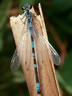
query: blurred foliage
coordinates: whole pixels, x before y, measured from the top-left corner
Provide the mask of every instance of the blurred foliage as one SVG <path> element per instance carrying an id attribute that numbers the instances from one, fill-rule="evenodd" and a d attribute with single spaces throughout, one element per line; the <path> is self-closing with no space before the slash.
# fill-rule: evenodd
<path id="1" fill-rule="evenodd" d="M 20 7 L 26 3 L 34 5 L 38 3 L 39 2 L 41 3 L 44 15 L 45 18 L 46 16 L 51 23 L 55 29 L 57 34 L 63 43 L 65 39 L 67 43 L 67 56 L 64 61 L 64 63 L 59 70 L 56 71 L 59 82 L 61 87 L 63 91 L 67 93 L 67 95 L 65 96 L 71 96 L 72 94 L 72 62 L 72 30 L 72 0 L 40 0 L 14 0 L 0 0 L 0 96 L 29 96 L 29 95 L 25 81 L 24 75 L 21 69 L 16 72 L 13 72 L 13 74 L 10 70 L 10 64 L 11 58 L 15 48 L 15 45 L 11 29 L 7 27 L 7 25 L 9 22 L 9 12 L 12 7 L 13 7 L 13 3 L 16 1 L 18 5 L 15 7 L 19 6 Z M 55 48 L 59 51 L 55 41 L 47 25 L 48 32 L 48 36 L 50 41 Z"/>
<path id="2" fill-rule="evenodd" d="M 59 71 L 58 73 L 57 71 L 57 75 L 59 80 L 62 87 L 63 88 L 64 86 L 64 88 L 68 93 L 72 94 L 72 64 L 71 66 L 72 60 L 72 52 L 71 50 L 68 54 L 68 56 L 66 58 L 64 63 L 62 67 Z"/>

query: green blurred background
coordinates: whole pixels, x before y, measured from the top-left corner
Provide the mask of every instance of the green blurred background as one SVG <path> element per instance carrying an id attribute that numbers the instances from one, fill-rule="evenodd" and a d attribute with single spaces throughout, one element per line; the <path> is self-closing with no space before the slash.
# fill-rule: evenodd
<path id="1" fill-rule="evenodd" d="M 31 4 L 35 6 L 36 4 L 40 2 L 41 3 L 43 12 L 46 25 L 48 36 L 50 42 L 59 53 L 62 59 L 61 66 L 57 68 L 56 66 L 56 72 L 57 76 L 63 96 L 72 96 L 72 42 L 71 44 L 72 40 L 72 0 L 0 0 L 0 96 L 29 96 L 28 90 L 27 87 L 23 73 L 21 69 L 15 72 L 11 72 L 10 67 L 10 63 L 13 53 L 15 49 L 15 43 L 13 38 L 12 31 L 10 25 L 9 20 L 11 16 L 17 16 L 20 12 L 21 14 L 20 7 L 23 5 L 27 3 Z"/>

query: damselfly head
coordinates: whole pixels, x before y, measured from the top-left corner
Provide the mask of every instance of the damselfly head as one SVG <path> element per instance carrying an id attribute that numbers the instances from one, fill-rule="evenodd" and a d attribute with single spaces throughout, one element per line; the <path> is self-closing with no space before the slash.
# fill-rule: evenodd
<path id="1" fill-rule="evenodd" d="M 32 5 L 27 4 L 23 6 L 22 5 L 22 10 L 28 10 L 32 8 Z"/>

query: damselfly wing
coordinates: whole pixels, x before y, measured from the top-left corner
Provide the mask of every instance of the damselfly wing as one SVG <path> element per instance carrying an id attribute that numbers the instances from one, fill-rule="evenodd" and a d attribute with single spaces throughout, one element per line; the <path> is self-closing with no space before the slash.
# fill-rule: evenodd
<path id="1" fill-rule="evenodd" d="M 25 63 L 28 69 L 29 67 L 27 65 L 30 65 L 30 62 L 32 59 L 31 53 L 32 55 L 31 41 L 29 30 L 27 22 L 27 20 L 25 20 L 25 24 L 23 29 L 24 29 L 22 33 L 22 34 L 19 46 L 17 47 L 13 55 L 11 62 L 10 67 L 12 71 L 16 71 L 19 67 L 22 61 L 23 58 L 24 65 Z"/>
<path id="2" fill-rule="evenodd" d="M 33 34 L 34 40 L 36 45 L 34 46 L 39 47 L 36 49 L 40 50 L 39 45 L 41 46 L 41 51 L 43 47 L 44 52 L 43 50 L 43 54 L 44 53 L 46 52 L 48 56 L 49 54 L 48 52 L 49 48 L 50 48 L 53 61 L 55 65 L 59 65 L 61 62 L 60 56 L 59 55 L 53 47 L 48 41 L 42 34 L 42 32 L 40 24 L 38 20 L 36 20 L 38 19 L 34 17 L 32 24 L 33 22 Z M 49 55 L 48 58 L 51 59 L 51 57 Z M 39 44 L 38 45 L 38 43 L 39 43 Z M 40 51 L 39 50 L 39 52 L 40 52 Z"/>

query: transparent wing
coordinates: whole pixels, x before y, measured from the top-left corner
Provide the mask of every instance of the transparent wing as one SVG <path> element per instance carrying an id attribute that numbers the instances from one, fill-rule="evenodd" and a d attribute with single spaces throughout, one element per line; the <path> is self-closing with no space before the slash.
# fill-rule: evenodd
<path id="1" fill-rule="evenodd" d="M 25 46 L 24 42 L 25 44 L 26 40 L 27 29 L 28 31 L 27 27 L 27 23 L 26 23 L 23 28 L 23 30 L 21 38 L 20 43 L 16 49 L 14 53 L 11 61 L 10 66 L 11 71 L 16 71 L 19 67 L 22 59 L 22 55 L 25 53 L 23 53 L 23 49 Z M 25 30 L 24 31 L 24 29 L 25 29 Z"/>
<path id="2" fill-rule="evenodd" d="M 43 36 L 41 32 L 42 30 L 41 30 L 40 24 L 38 23 L 38 21 L 34 19 L 33 21 L 33 36 L 35 40 L 35 42 L 37 42 L 35 43 L 36 44 L 36 46 L 40 47 L 41 46 L 41 49 L 40 48 L 37 48 L 37 51 L 38 51 L 38 55 L 40 51 L 38 51 L 38 50 L 43 50 L 43 53 L 47 55 L 49 59 L 51 59 L 50 55 L 49 55 L 49 47 L 50 47 L 51 53 L 52 53 L 53 62 L 54 62 L 54 64 L 59 65 L 61 61 L 59 56 L 55 49 L 52 47 L 52 45 L 48 42 L 48 40 L 45 39 L 45 37 Z M 36 43 L 37 43 L 37 44 Z M 49 46 L 48 46 L 49 45 Z M 45 56 L 46 57 L 46 56 Z"/>
<path id="3" fill-rule="evenodd" d="M 24 46 L 23 42 L 25 42 L 25 40 L 24 36 L 25 34 L 22 36 L 22 38 L 20 42 L 19 47 L 17 47 L 14 53 L 11 61 L 10 66 L 11 71 L 15 71 L 19 68 L 21 61 L 22 55 L 22 51 Z"/>
<path id="4" fill-rule="evenodd" d="M 49 45 L 51 52 L 53 61 L 55 65 L 60 65 L 61 64 L 61 60 L 59 54 L 57 52 L 50 43 L 46 40 L 46 44 L 50 44 Z"/>
<path id="5" fill-rule="evenodd" d="M 20 66 L 20 62 L 19 57 L 17 53 L 17 48 L 14 53 L 11 61 L 10 66 L 11 71 L 16 71 L 19 67 Z"/>
<path id="6" fill-rule="evenodd" d="M 55 65 L 59 65 L 61 62 L 60 56 L 59 55 L 55 49 L 53 47 L 48 41 L 47 38 L 46 40 L 44 36 L 41 36 L 45 43 L 48 49 L 48 44 L 51 51 L 52 58 Z"/>
<path id="7" fill-rule="evenodd" d="M 38 34 L 41 32 L 40 28 L 37 28 L 40 26 L 37 26 L 33 21 L 33 35 L 35 46 L 35 51 L 37 59 L 37 63 L 39 64 L 40 68 L 43 68 L 44 65 L 48 66 L 49 68 L 48 63 L 50 59 L 51 61 L 48 51 L 49 53 L 49 51 L 42 37 L 40 37 L 42 36 Z"/>

